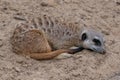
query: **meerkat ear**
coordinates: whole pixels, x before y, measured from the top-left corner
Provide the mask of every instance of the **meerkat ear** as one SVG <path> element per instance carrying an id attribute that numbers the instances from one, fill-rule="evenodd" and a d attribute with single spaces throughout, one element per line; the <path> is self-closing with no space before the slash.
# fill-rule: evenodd
<path id="1" fill-rule="evenodd" d="M 82 41 L 86 40 L 88 36 L 87 37 L 87 33 L 83 32 L 85 33 L 82 33 L 81 38 Z"/>
<path id="2" fill-rule="evenodd" d="M 86 40 L 88 37 L 87 33 L 87 29 L 83 27 L 81 30 L 81 36 L 80 36 L 82 41 Z"/>

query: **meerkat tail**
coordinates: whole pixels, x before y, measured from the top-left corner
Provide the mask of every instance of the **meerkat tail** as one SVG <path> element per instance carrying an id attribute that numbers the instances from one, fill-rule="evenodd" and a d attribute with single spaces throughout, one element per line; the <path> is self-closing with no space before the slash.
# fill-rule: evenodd
<path id="1" fill-rule="evenodd" d="M 40 60 L 44 60 L 51 59 L 56 57 L 60 54 L 69 52 L 69 50 L 61 49 L 59 50 L 58 50 L 46 53 L 33 53 L 29 54 L 30 57 L 36 59 Z"/>
<path id="2" fill-rule="evenodd" d="M 58 60 L 62 59 L 66 59 L 72 57 L 73 57 L 73 55 L 68 53 L 63 53 L 59 55 L 54 58 Z"/>

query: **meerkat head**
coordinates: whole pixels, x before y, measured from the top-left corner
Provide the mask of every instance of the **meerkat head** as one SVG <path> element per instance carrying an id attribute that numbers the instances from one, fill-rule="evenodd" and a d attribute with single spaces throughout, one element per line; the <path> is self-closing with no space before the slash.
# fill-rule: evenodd
<path id="1" fill-rule="evenodd" d="M 104 41 L 105 43 L 102 33 L 99 32 L 92 29 L 84 29 L 81 31 L 80 38 L 82 42 L 82 47 L 86 49 L 87 49 L 100 53 L 104 54 L 105 52 L 105 50 Z"/>

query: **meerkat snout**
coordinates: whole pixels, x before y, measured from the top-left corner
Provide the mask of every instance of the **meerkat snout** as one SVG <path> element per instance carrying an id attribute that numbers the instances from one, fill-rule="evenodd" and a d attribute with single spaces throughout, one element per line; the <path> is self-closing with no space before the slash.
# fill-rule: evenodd
<path id="1" fill-rule="evenodd" d="M 92 29 L 86 29 L 84 30 L 83 30 L 80 37 L 81 37 L 82 42 L 82 46 L 83 48 L 91 50 L 102 54 L 105 54 L 106 50 L 105 52 L 105 48 L 104 41 L 105 43 L 102 33 L 99 32 Z"/>

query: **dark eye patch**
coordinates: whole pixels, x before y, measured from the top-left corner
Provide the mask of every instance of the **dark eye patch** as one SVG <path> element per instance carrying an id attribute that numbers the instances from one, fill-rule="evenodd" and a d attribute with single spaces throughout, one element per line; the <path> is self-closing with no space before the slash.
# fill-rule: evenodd
<path id="1" fill-rule="evenodd" d="M 88 34 L 84 33 L 82 34 L 82 38 L 81 38 L 83 41 L 87 39 L 87 35 Z"/>
<path id="2" fill-rule="evenodd" d="M 94 45 L 101 46 L 101 44 L 100 40 L 96 39 L 93 39 L 93 42 L 96 44 Z"/>

